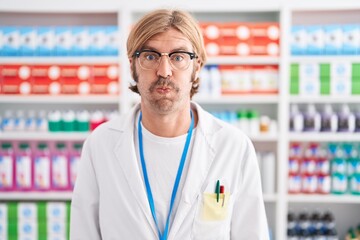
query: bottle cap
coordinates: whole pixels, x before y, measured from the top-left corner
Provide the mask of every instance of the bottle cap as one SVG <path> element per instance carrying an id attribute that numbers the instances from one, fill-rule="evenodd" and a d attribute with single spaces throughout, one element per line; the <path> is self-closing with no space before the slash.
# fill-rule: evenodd
<path id="1" fill-rule="evenodd" d="M 23 150 L 29 148 L 29 144 L 27 143 L 23 143 L 25 142 L 19 144 L 19 148 Z"/>
<path id="2" fill-rule="evenodd" d="M 8 149 L 12 147 L 12 144 L 9 142 L 3 142 L 5 143 L 1 143 L 3 144 L 1 145 L 3 149 Z"/>

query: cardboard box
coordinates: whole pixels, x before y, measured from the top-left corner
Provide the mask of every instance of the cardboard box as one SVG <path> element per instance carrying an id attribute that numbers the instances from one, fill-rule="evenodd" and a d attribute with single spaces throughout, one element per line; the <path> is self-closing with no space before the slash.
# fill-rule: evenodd
<path id="1" fill-rule="evenodd" d="M 55 35 L 56 51 L 56 55 L 59 56 L 72 56 L 73 54 L 72 50 L 73 44 L 73 40 L 72 31 L 70 27 L 56 27 L 55 30 Z"/>
<path id="2" fill-rule="evenodd" d="M 61 90 L 60 81 L 60 67 L 56 65 L 35 65 L 37 66 L 33 66 L 31 73 L 32 77 L 32 87 L 33 85 L 32 92 L 34 94 L 51 94 L 53 95 L 60 94 Z"/>
<path id="3" fill-rule="evenodd" d="M 118 94 L 119 90 L 119 69 L 118 65 L 94 65 L 92 70 L 92 74 L 91 87 L 90 92 L 94 94 Z"/>
<path id="4" fill-rule="evenodd" d="M 1 69 L 2 83 L 2 93 L 7 94 L 30 94 L 31 90 L 30 78 L 31 76 L 31 68 L 30 66 L 22 65 L 3 65 Z"/>
<path id="5" fill-rule="evenodd" d="M 20 35 L 20 55 L 25 56 L 34 56 L 36 52 L 37 44 L 37 36 L 36 29 L 33 27 L 21 27 L 20 29 L 19 27 Z"/>
<path id="6" fill-rule="evenodd" d="M 12 27 L 8 26 L 10 27 L 4 27 L 2 28 L 3 36 L 3 43 L 2 50 L 0 54 L 2 56 L 19 56 L 20 54 L 20 32 L 18 28 L 16 27 Z"/>
<path id="7" fill-rule="evenodd" d="M 319 26 L 314 25 L 312 26 L 307 26 L 306 28 L 307 34 L 306 32 L 307 39 L 307 43 L 306 54 L 311 55 L 319 55 L 324 54 L 325 50 L 325 33 L 323 27 L 319 25 Z"/>
<path id="8" fill-rule="evenodd" d="M 61 93 L 64 94 L 87 94 L 90 92 L 91 72 L 91 66 L 81 65 L 64 65 L 60 66 L 60 73 Z"/>
<path id="9" fill-rule="evenodd" d="M 343 39 L 342 50 L 342 54 L 347 54 L 352 55 L 359 54 L 360 52 L 360 25 L 352 24 L 345 24 L 347 25 L 342 25 L 342 33 Z"/>
<path id="10" fill-rule="evenodd" d="M 307 32 L 305 26 L 299 26 L 292 26 L 291 30 L 290 43 L 290 50 L 292 55 L 302 55 L 306 53 L 307 47 L 307 40 L 308 42 Z"/>
<path id="11" fill-rule="evenodd" d="M 55 31 L 53 27 L 38 27 L 37 30 L 37 44 L 36 55 L 41 56 L 51 56 L 56 55 L 56 48 L 55 41 L 56 43 Z"/>
<path id="12" fill-rule="evenodd" d="M 324 27 L 325 31 L 325 54 L 330 55 L 336 55 L 341 54 L 343 46 L 343 38 L 342 29 L 340 25 L 328 25 Z"/>

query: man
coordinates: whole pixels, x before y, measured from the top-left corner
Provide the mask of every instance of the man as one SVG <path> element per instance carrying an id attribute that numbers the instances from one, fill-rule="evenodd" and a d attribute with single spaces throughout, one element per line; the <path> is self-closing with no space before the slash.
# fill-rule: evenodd
<path id="1" fill-rule="evenodd" d="M 255 152 L 251 141 L 239 130 L 215 118 L 191 101 L 199 86 L 199 73 L 206 60 L 202 36 L 199 27 L 190 15 L 182 11 L 164 10 L 157 10 L 143 17 L 131 30 L 127 43 L 127 51 L 135 84 L 129 88 L 141 95 L 141 103 L 137 105 L 126 115 L 101 125 L 89 136 L 84 145 L 81 163 L 72 201 L 70 234 L 72 240 L 111 239 L 151 240 L 162 239 L 223 239 L 268 240 L 268 231 Z"/>

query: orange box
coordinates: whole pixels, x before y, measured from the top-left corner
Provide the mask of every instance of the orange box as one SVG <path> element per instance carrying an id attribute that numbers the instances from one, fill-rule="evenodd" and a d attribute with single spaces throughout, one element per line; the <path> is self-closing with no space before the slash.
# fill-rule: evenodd
<path id="1" fill-rule="evenodd" d="M 79 94 L 83 95 L 91 93 L 90 92 L 90 85 L 92 73 L 92 66 L 82 65 L 62 65 L 61 68 L 60 72 L 61 92 L 63 94 Z"/>
<path id="2" fill-rule="evenodd" d="M 250 47 L 250 55 L 272 56 L 279 56 L 280 52 L 280 47 L 278 42 L 275 42 L 268 39 L 253 39 L 252 43 Z"/>
<path id="3" fill-rule="evenodd" d="M 60 76 L 60 67 L 56 65 L 37 65 L 32 67 L 31 75 L 32 89 L 32 93 L 35 94 L 51 94 L 55 95 L 60 93 L 61 88 L 59 80 Z"/>
<path id="4" fill-rule="evenodd" d="M 22 94 L 26 95 L 31 93 L 31 66 L 25 65 L 3 65 L 1 69 L 2 83 L 2 93 L 5 94 Z"/>
<path id="5" fill-rule="evenodd" d="M 275 41 L 279 42 L 280 36 L 280 32 L 279 23 L 275 22 L 264 22 L 262 23 L 253 23 L 249 25 L 250 27 L 250 33 L 252 38 L 258 38 L 267 39 L 271 41 Z"/>
<path id="6" fill-rule="evenodd" d="M 251 37 L 250 26 L 252 26 L 248 23 L 238 22 L 231 22 L 229 23 L 224 23 L 221 25 L 220 34 L 221 32 L 221 37 L 226 38 L 230 37 L 232 38 L 236 38 L 242 41 L 250 41 Z"/>
<path id="7" fill-rule="evenodd" d="M 118 94 L 119 92 L 119 66 L 115 64 L 112 65 L 94 65 L 92 71 L 93 76 L 92 74 L 91 88 L 90 92 L 94 94 Z"/>
<path id="8" fill-rule="evenodd" d="M 214 22 L 204 22 L 199 24 L 204 38 L 205 43 L 206 41 L 210 41 L 217 40 L 219 37 L 220 39 L 220 30 L 221 26 L 220 23 Z"/>

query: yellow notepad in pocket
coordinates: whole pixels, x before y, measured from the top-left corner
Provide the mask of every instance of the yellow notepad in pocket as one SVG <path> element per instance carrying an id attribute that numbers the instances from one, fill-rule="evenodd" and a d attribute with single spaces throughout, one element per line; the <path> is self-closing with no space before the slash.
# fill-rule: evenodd
<path id="1" fill-rule="evenodd" d="M 203 193 L 203 202 L 201 214 L 201 219 L 204 221 L 219 221 L 223 220 L 227 218 L 228 210 L 228 204 L 230 195 L 229 193 L 221 194 L 220 195 L 219 201 L 217 203 L 217 198 L 215 193 Z"/>

